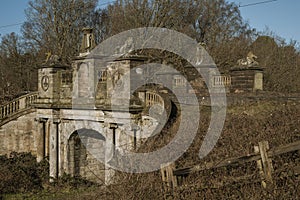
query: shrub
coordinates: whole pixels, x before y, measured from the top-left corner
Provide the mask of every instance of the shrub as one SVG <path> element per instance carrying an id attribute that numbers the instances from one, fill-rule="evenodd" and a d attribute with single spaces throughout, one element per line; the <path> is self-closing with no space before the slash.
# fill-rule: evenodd
<path id="1" fill-rule="evenodd" d="M 45 172 L 48 171 L 48 164 L 45 162 L 37 163 L 35 157 L 29 153 L 18 153 L 14 152 L 7 156 L 0 156 L 0 194 L 10 193 L 27 192 L 42 189 L 42 184 L 43 176 L 45 176 Z"/>

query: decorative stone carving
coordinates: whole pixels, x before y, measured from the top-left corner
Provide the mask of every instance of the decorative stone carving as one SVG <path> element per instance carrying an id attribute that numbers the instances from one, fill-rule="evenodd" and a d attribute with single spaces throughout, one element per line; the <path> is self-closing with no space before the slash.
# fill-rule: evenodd
<path id="1" fill-rule="evenodd" d="M 47 91 L 49 87 L 49 81 L 50 83 L 49 78 L 47 75 L 44 75 L 41 80 L 41 86 L 44 91 Z"/>
<path id="2" fill-rule="evenodd" d="M 45 61 L 44 64 L 47 65 L 52 66 L 61 62 L 61 58 L 57 55 L 52 55 L 51 52 L 46 53 L 47 56 Z"/>
<path id="3" fill-rule="evenodd" d="M 245 66 L 250 67 L 259 65 L 258 64 L 258 63 L 255 59 L 259 58 L 256 55 L 255 56 L 251 50 L 247 55 L 247 57 L 245 58 L 239 59 L 237 62 L 238 66 Z"/>
<path id="4" fill-rule="evenodd" d="M 122 84 L 120 79 L 123 75 L 124 74 L 121 69 L 118 68 L 114 66 L 110 66 L 109 68 L 108 66 L 108 72 L 111 78 L 112 82 L 113 89 L 116 85 L 120 86 Z"/>

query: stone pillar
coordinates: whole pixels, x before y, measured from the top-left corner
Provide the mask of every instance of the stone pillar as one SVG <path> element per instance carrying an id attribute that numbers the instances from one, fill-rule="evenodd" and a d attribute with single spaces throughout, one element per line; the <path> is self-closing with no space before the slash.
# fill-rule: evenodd
<path id="1" fill-rule="evenodd" d="M 138 141 L 140 141 L 140 137 L 138 137 L 142 134 L 140 134 L 141 128 L 137 125 L 133 125 L 131 128 L 132 133 L 133 131 L 133 136 L 132 147 L 134 148 L 131 148 L 135 151 L 136 151 L 139 145 L 138 146 Z"/>
<path id="2" fill-rule="evenodd" d="M 46 133 L 46 124 L 47 120 L 45 119 L 39 119 L 38 127 L 37 140 L 37 162 L 41 162 L 44 159 L 45 155 L 45 145 L 46 137 L 45 139 Z"/>
<path id="3" fill-rule="evenodd" d="M 117 124 L 112 123 L 110 124 L 106 124 L 106 126 L 104 128 L 105 133 L 106 137 L 105 158 L 105 183 L 106 185 L 110 185 L 112 183 L 112 179 L 115 173 L 113 169 L 110 168 L 107 164 L 113 157 L 115 153 L 115 148 L 117 148 L 113 145 L 116 145 L 116 132 L 115 132 L 118 126 Z"/>
<path id="4" fill-rule="evenodd" d="M 50 124 L 50 150 L 49 154 L 50 170 L 50 181 L 52 181 L 58 177 L 59 161 L 59 149 L 59 132 L 58 127 L 59 123 L 58 120 L 53 120 L 53 123 Z"/>
<path id="5" fill-rule="evenodd" d="M 10 152 L 14 151 L 13 148 L 13 144 L 12 131 L 9 129 L 7 129 L 7 138 L 8 136 L 7 141 L 8 141 L 7 144 L 7 150 L 10 155 Z"/>
<path id="6" fill-rule="evenodd" d="M 59 148 L 58 146 L 59 152 L 59 159 L 58 157 L 59 163 L 58 176 L 62 176 L 64 174 L 65 170 L 64 166 L 65 158 L 65 146 L 64 142 L 65 144 L 64 134 L 60 131 L 62 130 L 60 127 L 59 134 Z"/>
<path id="7" fill-rule="evenodd" d="M 254 91 L 259 90 L 261 90 L 262 92 L 263 88 L 263 71 L 257 71 L 255 72 L 254 81 L 254 89 L 253 89 Z"/>
<path id="8" fill-rule="evenodd" d="M 112 138 L 113 150 L 113 154 L 115 154 L 115 152 L 117 144 L 117 131 L 116 131 L 118 127 L 118 125 L 114 123 L 112 123 L 108 126 L 111 126 L 109 127 L 112 131 Z"/>
<path id="9" fill-rule="evenodd" d="M 37 162 L 41 162 L 42 161 L 44 156 L 43 153 L 43 123 L 39 123 L 38 126 L 37 140 Z"/>
<path id="10" fill-rule="evenodd" d="M 74 156 L 75 158 L 74 145 L 74 140 L 72 137 L 72 139 L 68 141 L 68 155 L 69 153 L 68 158 L 69 158 L 68 163 L 68 174 L 71 174 L 73 177 L 75 174 L 75 161 Z"/>
<path id="11" fill-rule="evenodd" d="M 50 127 L 51 129 L 50 125 L 52 122 L 48 120 L 45 124 L 45 155 L 46 157 L 49 156 L 50 148 Z"/>

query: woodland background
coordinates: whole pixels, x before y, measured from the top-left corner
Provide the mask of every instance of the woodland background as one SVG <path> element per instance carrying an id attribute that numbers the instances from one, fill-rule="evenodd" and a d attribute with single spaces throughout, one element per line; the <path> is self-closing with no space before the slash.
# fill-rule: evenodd
<path id="1" fill-rule="evenodd" d="M 0 104 L 25 92 L 37 90 L 37 70 L 45 60 L 47 51 L 60 56 L 64 64 L 69 64 L 74 56 L 78 55 L 80 46 L 82 28 L 87 27 L 94 28 L 97 43 L 125 30 L 141 27 L 163 27 L 181 32 L 204 44 L 208 52 L 212 57 L 221 71 L 225 72 L 235 65 L 237 60 L 246 56 L 250 50 L 257 56 L 260 66 L 265 68 L 264 81 L 264 89 L 272 94 L 283 95 L 300 92 L 300 62 L 299 48 L 296 41 L 287 41 L 269 31 L 261 33 L 257 31 L 242 19 L 238 6 L 223 0 L 118 0 L 102 9 L 97 8 L 97 0 L 31 0 L 26 11 L 26 21 L 22 26 L 22 30 L 20 35 L 13 33 L 3 36 L 0 45 Z M 129 174 L 118 172 L 118 179 L 117 183 L 103 189 L 102 185 L 92 185 L 84 180 L 77 180 L 67 176 L 63 177 L 54 184 L 49 184 L 48 172 L 49 168 L 47 161 L 37 164 L 33 155 L 11 153 L 10 158 L 0 156 L 0 200 L 3 194 L 17 193 L 3 197 L 9 199 L 158 199 L 164 199 L 160 171 L 146 174 Z M 270 101 L 266 100 L 228 108 L 226 120 L 221 137 L 213 151 L 204 161 L 199 161 L 198 154 L 200 145 L 208 127 L 210 112 L 202 109 L 202 115 L 197 136 L 191 147 L 176 163 L 177 167 L 182 167 L 210 161 L 220 161 L 226 158 L 251 153 L 255 144 L 266 139 L 270 142 L 271 147 L 298 141 L 300 137 L 299 124 L 300 106 L 297 102 L 283 101 L 279 97 L 280 101 Z M 299 199 L 300 178 L 293 173 L 292 169 L 300 163 L 299 152 L 274 158 L 274 188 L 269 191 L 262 188 L 260 182 L 256 182 L 252 179 L 217 189 L 213 189 L 227 177 L 237 177 L 256 170 L 255 164 L 217 170 L 206 171 L 202 173 L 195 173 L 187 177 L 184 184 L 188 186 L 185 190 L 174 191 L 173 199 Z M 156 138 L 150 139 L 142 146 L 141 151 L 151 151 L 164 145 L 171 140 L 180 121 L 174 119 L 170 126 L 166 126 Z"/>
<path id="2" fill-rule="evenodd" d="M 264 90 L 285 93 L 300 92 L 300 79 L 296 78 L 300 76 L 300 62 L 299 48 L 296 41 L 286 41 L 279 36 L 273 34 L 271 30 L 263 32 L 258 32 L 241 17 L 240 11 L 237 5 L 223 0 L 165 0 L 117 0 L 103 8 L 97 8 L 98 0 L 33 0 L 28 3 L 28 7 L 25 11 L 26 19 L 21 29 L 21 34 L 11 33 L 3 36 L 0 45 L 0 98 L 8 100 L 25 91 L 37 91 L 37 70 L 45 60 L 47 51 L 60 56 L 65 64 L 69 64 L 74 56 L 78 55 L 82 36 L 81 31 L 85 26 L 94 28 L 97 43 L 125 30 L 141 27 L 160 27 L 167 28 L 181 32 L 193 38 L 198 42 L 204 43 L 208 52 L 213 58 L 220 70 L 225 72 L 235 65 L 237 60 L 246 56 L 249 51 L 253 51 L 257 55 L 260 66 L 265 68 Z"/>

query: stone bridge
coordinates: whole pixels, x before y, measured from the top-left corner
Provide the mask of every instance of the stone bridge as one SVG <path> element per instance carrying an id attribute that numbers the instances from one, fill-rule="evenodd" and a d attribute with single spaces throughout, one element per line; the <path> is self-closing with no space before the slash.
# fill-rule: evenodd
<path id="1" fill-rule="evenodd" d="M 36 121 L 34 121 L 36 114 L 36 109 L 32 105 L 36 102 L 38 97 L 38 93 L 34 92 L 20 97 L 4 105 L 0 106 L 0 134 L 1 138 L 0 143 L 0 154 L 8 154 L 13 151 L 20 152 L 36 152 L 35 147 L 35 142 L 33 133 L 35 133 Z"/>
<path id="2" fill-rule="evenodd" d="M 121 104 L 112 108 L 109 99 L 111 95 L 109 91 L 113 88 L 113 77 L 105 70 L 107 66 L 99 69 L 102 75 L 97 82 L 96 88 L 89 73 L 95 66 L 85 63 L 85 57 L 78 57 L 70 67 L 58 64 L 42 66 L 39 70 L 39 80 L 38 91 L 24 95 L 0 107 L 0 154 L 4 155 L 13 152 L 30 152 L 36 156 L 38 161 L 48 158 L 50 166 L 50 176 L 54 179 L 66 173 L 75 176 L 80 176 L 92 181 L 109 183 L 114 173 L 105 163 L 96 159 L 92 152 L 102 155 L 104 161 L 109 161 L 116 151 L 133 151 L 138 148 L 144 135 L 156 129 L 157 122 L 154 118 L 149 116 L 147 109 L 154 105 L 171 108 L 171 104 L 157 90 L 145 89 L 139 91 L 136 96 L 131 98 L 128 108 L 124 108 Z M 137 58 L 125 58 L 109 63 L 109 66 L 116 66 L 127 70 L 145 60 Z M 166 113 L 170 115 L 170 110 Z"/>
<path id="3" fill-rule="evenodd" d="M 201 71 L 209 77 L 206 83 L 203 78 L 196 74 L 194 67 L 184 65 L 186 73 L 191 75 L 194 88 L 177 72 L 173 72 L 155 70 L 156 85 L 142 85 L 146 77 L 151 77 L 146 70 L 142 70 L 136 67 L 149 63 L 148 58 L 141 56 L 122 56 L 112 60 L 107 60 L 100 56 L 89 54 L 92 40 L 90 30 L 86 30 L 83 38 L 84 52 L 74 59 L 71 65 L 65 65 L 50 59 L 38 69 L 38 91 L 24 95 L 0 107 L 0 154 L 4 155 L 13 152 L 30 152 L 36 156 L 38 161 L 48 158 L 50 166 L 50 177 L 54 179 L 66 173 L 75 176 L 80 176 L 92 181 L 109 183 L 114 174 L 114 170 L 110 169 L 106 164 L 117 152 L 128 151 L 135 151 L 140 145 L 144 138 L 157 129 L 163 110 L 166 120 L 177 112 L 178 100 L 187 105 L 195 103 L 190 93 L 196 92 L 199 98 L 199 95 L 207 95 L 207 88 L 211 88 L 215 91 L 224 86 L 229 90 L 239 90 L 238 86 L 242 85 L 244 91 L 262 89 L 262 70 L 254 68 L 233 71 L 236 75 L 232 78 L 224 75 L 218 76 L 212 72 L 216 71 L 213 66 L 201 66 Z M 126 73 L 130 73 L 130 79 L 140 81 L 142 86 L 125 99 L 123 94 L 127 88 L 131 87 L 127 82 L 120 79 Z M 95 159 L 95 152 L 103 159 Z M 116 88 L 123 88 L 116 93 Z M 84 43 L 89 39 L 88 44 Z"/>

